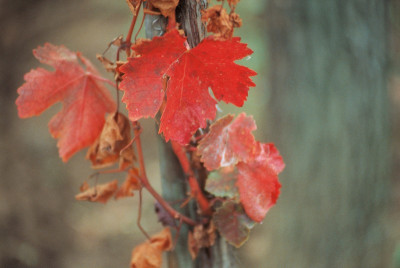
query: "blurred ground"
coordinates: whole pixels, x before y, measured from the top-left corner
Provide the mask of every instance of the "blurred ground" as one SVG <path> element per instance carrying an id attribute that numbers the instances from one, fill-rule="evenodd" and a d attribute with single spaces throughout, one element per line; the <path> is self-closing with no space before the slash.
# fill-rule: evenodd
<path id="1" fill-rule="evenodd" d="M 128 267 L 132 247 L 145 239 L 136 226 L 137 197 L 101 205 L 74 201 L 74 196 L 78 191 L 80 185 L 91 173 L 89 162 L 83 160 L 85 152 L 78 153 L 66 165 L 59 159 L 55 141 L 50 136 L 47 129 L 47 123 L 59 106 L 54 107 L 39 117 L 22 120 L 18 118 L 14 102 L 17 97 L 16 89 L 23 83 L 23 74 L 38 65 L 31 53 L 32 49 L 47 42 L 64 45 L 73 51 L 80 51 L 101 68 L 95 58 L 95 53 L 101 53 L 112 39 L 128 31 L 131 15 L 124 1 L 90 0 L 86 1 L 0 0 L 1 49 L 0 78 L 2 87 L 0 98 L 1 127 L 0 136 L 0 165 L 1 169 L 0 200 L 0 267 Z M 266 133 L 269 126 L 265 116 L 268 99 L 267 78 L 268 64 L 266 27 L 263 17 L 265 1 L 247 0 L 239 4 L 238 12 L 244 19 L 244 25 L 237 33 L 255 52 L 253 57 L 244 62 L 259 74 L 255 79 L 257 87 L 250 91 L 248 101 L 242 109 L 221 105 L 224 113 L 244 111 L 253 115 L 259 128 L 255 134 L 257 139 L 267 143 Z M 237 256 L 239 267 L 264 267 L 268 251 L 274 244 L 268 238 L 268 222 L 279 207 L 279 203 L 268 215 L 264 225 L 257 226 L 251 235 L 250 239 Z M 153 120 L 143 120 L 147 170 L 157 189 L 159 173 Z M 399 163 L 400 157 L 400 83 L 392 83 L 393 109 L 393 146 L 395 153 L 395 163 Z M 156 232 L 161 228 L 153 214 L 153 200 L 145 193 L 143 225 L 150 234 Z M 397 165 L 392 183 L 399 189 L 400 170 Z M 393 210 L 393 220 L 399 220 L 398 206 Z M 399 40 L 393 38 L 392 48 L 400 44 Z M 400 200 L 399 190 L 394 195 L 398 205 Z M 399 230 L 393 230 L 393 234 L 399 240 Z M 101 178 L 115 178 L 112 174 Z M 393 33 L 398 33 L 400 29 L 395 28 Z M 392 56 L 398 57 L 397 49 Z M 392 66 L 399 65 L 394 59 Z"/>

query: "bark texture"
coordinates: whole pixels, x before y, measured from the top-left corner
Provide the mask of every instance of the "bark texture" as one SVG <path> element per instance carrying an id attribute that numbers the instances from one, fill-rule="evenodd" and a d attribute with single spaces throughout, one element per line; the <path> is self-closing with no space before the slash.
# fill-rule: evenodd
<path id="1" fill-rule="evenodd" d="M 387 50 L 386 1 L 377 0 L 365 1 L 349 0 L 327 1 L 313 0 L 299 1 L 291 0 L 279 1 L 269 0 L 266 18 L 269 31 L 271 101 L 269 105 L 272 129 L 272 140 L 276 142 L 286 162 L 286 169 L 282 177 L 282 194 L 277 207 L 271 233 L 275 242 L 268 257 L 270 267 L 389 267 L 388 242 L 385 231 L 384 218 L 389 192 L 389 182 L 390 168 L 388 95 L 386 85 L 386 56 Z"/>

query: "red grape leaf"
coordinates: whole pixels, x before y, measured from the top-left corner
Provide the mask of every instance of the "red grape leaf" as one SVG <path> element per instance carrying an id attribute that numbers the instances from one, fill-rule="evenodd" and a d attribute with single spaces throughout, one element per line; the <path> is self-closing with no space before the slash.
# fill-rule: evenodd
<path id="1" fill-rule="evenodd" d="M 59 139 L 58 144 L 60 157 L 66 161 L 75 153 L 81 149 L 92 144 L 99 135 L 104 124 L 104 117 L 105 113 L 114 111 L 116 106 L 104 83 L 112 83 L 101 77 L 97 71 L 91 63 L 79 53 L 73 53 L 63 46 L 55 46 L 48 43 L 43 46 L 38 48 L 33 51 L 34 56 L 41 62 L 49 65 L 55 68 L 54 72 L 49 71 L 42 68 L 38 68 L 27 73 L 24 78 L 26 82 L 18 89 L 19 96 L 16 102 L 18 109 L 19 117 L 25 118 L 41 114 L 45 110 L 57 102 L 63 102 L 62 110 L 53 117 L 49 123 L 50 132 L 53 137 Z"/>
<path id="2" fill-rule="evenodd" d="M 247 240 L 249 236 L 250 229 L 254 226 L 254 222 L 252 222 L 243 210 L 243 209 L 240 205 L 235 203 L 232 201 L 227 201 L 223 203 L 222 207 L 218 208 L 214 214 L 213 220 L 218 230 L 223 237 L 231 244 L 238 248 L 244 244 Z"/>
<path id="3" fill-rule="evenodd" d="M 81 187 L 81 193 L 77 194 L 75 197 L 76 200 L 83 201 L 97 202 L 102 203 L 106 203 L 114 194 L 117 190 L 118 186 L 118 182 L 119 181 L 115 180 L 108 183 L 102 184 L 97 185 L 91 188 L 88 188 L 88 184 L 85 182 Z"/>
<path id="4" fill-rule="evenodd" d="M 135 247 L 132 252 L 132 257 L 130 267 L 133 268 L 160 268 L 162 265 L 162 252 L 171 250 L 173 246 L 172 241 L 172 236 L 169 228 L 165 228 L 159 233 L 151 237 L 151 239 Z"/>
<path id="5" fill-rule="evenodd" d="M 238 173 L 237 168 L 231 166 L 229 167 L 225 167 L 215 171 L 211 172 L 208 176 L 206 182 L 205 190 L 218 197 L 227 197 L 233 199 L 239 199 L 239 193 L 236 184 Z"/>
<path id="6" fill-rule="evenodd" d="M 267 161 L 273 170 L 278 174 L 282 172 L 285 166 L 283 159 L 276 147 L 275 147 L 273 143 L 266 143 L 268 144 L 264 144 L 260 147 L 257 148 L 264 150 L 265 153 L 267 157 Z"/>
<path id="7" fill-rule="evenodd" d="M 280 192 L 281 185 L 278 180 L 278 171 L 282 171 L 284 164 L 276 148 L 271 144 L 265 144 L 257 143 L 257 151 L 253 157 L 253 158 L 246 162 L 240 162 L 237 164 L 238 172 L 237 186 L 238 186 L 240 196 L 240 200 L 248 216 L 253 220 L 257 222 L 261 222 L 270 208 L 276 203 Z"/>
<path id="8" fill-rule="evenodd" d="M 251 116 L 247 117 L 244 113 L 239 114 L 235 120 L 233 115 L 228 115 L 220 119 L 210 126 L 210 131 L 200 142 L 198 148 L 198 153 L 202 155 L 201 160 L 209 171 L 222 167 L 232 166 L 240 161 L 246 161 L 251 155 L 254 149 L 255 143 L 256 143 L 253 135 L 251 132 L 256 129 L 256 124 Z"/>
<path id="9" fill-rule="evenodd" d="M 216 40 L 211 37 L 204 39 L 199 45 L 192 49 L 187 49 L 185 45 L 186 38 L 180 35 L 177 30 L 173 30 L 161 37 L 156 37 L 151 41 L 143 41 L 132 47 L 137 57 L 129 58 L 128 63 L 119 68 L 124 74 L 121 89 L 125 91 L 123 100 L 127 105 L 130 119 L 135 120 L 149 116 L 154 117 L 160 108 L 164 98 L 164 90 L 165 78 L 169 78 L 167 84 L 166 92 L 167 100 L 161 119 L 159 132 L 164 134 L 166 140 L 171 139 L 181 144 L 187 144 L 195 131 L 206 126 L 206 120 L 215 118 L 216 112 L 216 101 L 209 95 L 209 87 L 213 91 L 215 98 L 241 107 L 247 97 L 247 93 L 250 86 L 256 86 L 249 77 L 257 74 L 246 67 L 235 64 L 234 61 L 249 56 L 253 52 L 236 37 L 228 40 Z"/>

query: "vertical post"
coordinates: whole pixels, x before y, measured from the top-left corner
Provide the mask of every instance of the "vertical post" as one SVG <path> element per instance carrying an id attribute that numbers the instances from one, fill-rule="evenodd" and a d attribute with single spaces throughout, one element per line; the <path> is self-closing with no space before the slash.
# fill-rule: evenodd
<path id="1" fill-rule="evenodd" d="M 189 228 L 187 225 L 183 224 L 180 231 L 175 251 L 168 254 L 168 268 L 230 268 L 236 267 L 234 261 L 233 250 L 232 246 L 228 245 L 224 239 L 218 237 L 215 244 L 212 248 L 200 250 L 197 260 L 193 262 L 188 250 L 188 244 L 187 240 Z M 163 197 L 170 202 L 175 202 L 187 198 L 188 187 L 181 166 L 172 149 L 170 144 L 165 142 L 163 138 L 159 136 L 158 141 Z M 207 7 L 207 0 L 180 0 L 176 13 L 177 20 L 181 25 L 185 32 L 190 47 L 195 47 L 205 36 L 205 29 L 201 21 L 201 10 Z M 146 32 L 147 38 L 161 35 L 165 32 L 166 21 L 163 17 L 159 16 L 147 15 L 145 22 Z M 192 200 L 185 208 L 180 208 L 178 204 L 173 207 L 184 215 L 196 218 L 197 206 Z"/>

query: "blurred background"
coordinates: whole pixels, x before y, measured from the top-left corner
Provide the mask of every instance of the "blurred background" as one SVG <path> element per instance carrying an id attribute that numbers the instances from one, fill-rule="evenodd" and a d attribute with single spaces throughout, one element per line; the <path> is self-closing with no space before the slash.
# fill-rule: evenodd
<path id="1" fill-rule="evenodd" d="M 236 34 L 255 51 L 253 56 L 241 62 L 259 73 L 254 79 L 257 86 L 251 89 L 246 104 L 241 109 L 222 104 L 222 114 L 245 112 L 254 116 L 258 126 L 255 136 L 261 142 L 275 142 L 286 163 L 286 168 L 280 177 L 282 183 L 281 196 L 262 224 L 255 227 L 248 242 L 236 254 L 238 267 L 400 267 L 400 165 L 400 15 L 400 1 L 373 0 L 369 1 L 271 0 L 265 1 L 247 0 L 239 3 L 237 10 L 244 22 Z M 58 159 L 56 143 L 48 132 L 47 123 L 62 105 L 56 105 L 38 117 L 23 120 L 18 118 L 15 103 L 18 87 L 24 83 L 23 74 L 39 65 L 32 55 L 32 49 L 47 42 L 64 45 L 73 51 L 80 51 L 101 69 L 94 55 L 104 51 L 110 41 L 128 31 L 132 14 L 124 1 L 88 0 L 84 1 L 36 0 L 0 0 L 0 80 L 1 84 L 0 107 L 1 120 L 0 143 L 0 267 L 128 267 L 132 248 L 146 239 L 136 225 L 137 197 L 108 202 L 104 205 L 74 201 L 74 197 L 83 181 L 93 172 L 88 161 L 83 161 L 86 152 L 77 153 L 67 164 Z M 143 120 L 146 164 L 149 177 L 159 190 L 159 172 L 154 124 L 153 120 Z M 143 225 L 150 234 L 162 229 L 153 212 L 153 199 L 145 193 Z M 101 177 L 104 181 L 122 176 L 110 175 Z M 111 74 L 102 73 L 112 80 Z"/>

